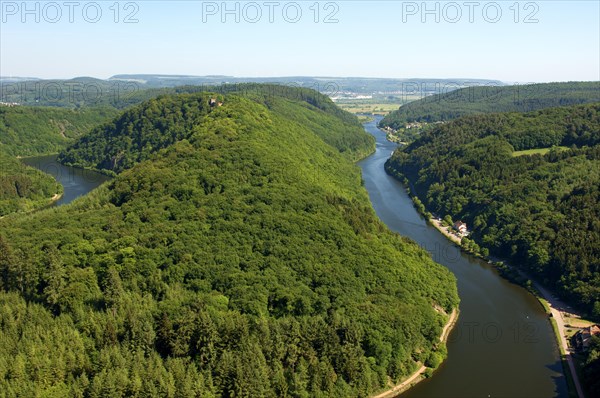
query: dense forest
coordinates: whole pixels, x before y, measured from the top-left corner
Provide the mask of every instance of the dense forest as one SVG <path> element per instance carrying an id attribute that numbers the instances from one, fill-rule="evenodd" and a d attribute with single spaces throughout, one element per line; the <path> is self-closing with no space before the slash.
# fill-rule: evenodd
<path id="1" fill-rule="evenodd" d="M 25 165 L 17 159 L 11 156 L 0 152 L 0 217 L 16 212 L 30 211 L 49 204 L 54 195 L 62 193 L 63 187 L 51 176 L 31 167 Z"/>
<path id="2" fill-rule="evenodd" d="M 118 175 L 90 194 L 67 205 L 0 222 L 0 389 L 6 396 L 93 397 L 150 396 L 173 397 L 364 397 L 411 373 L 422 363 L 435 368 L 447 352 L 438 339 L 449 312 L 459 303 L 454 276 L 411 241 L 390 232 L 376 217 L 361 182 L 360 170 L 350 161 L 359 153 L 368 153 L 374 144 L 353 117 L 303 95 L 300 89 L 294 98 L 276 93 L 260 99 L 247 94 L 189 94 L 158 98 L 131 109 L 83 138 L 64 154 L 89 165 L 102 165 L 102 153 L 132 149 L 132 157 L 112 168 Z M 211 97 L 219 96 L 222 106 L 206 107 Z"/>
<path id="3" fill-rule="evenodd" d="M 112 108 L 88 108 L 76 110 L 60 108 L 17 106 L 0 106 L 0 152 L 15 156 L 31 156 L 43 154 L 56 153 L 63 149 L 70 143 L 100 123 L 110 120 L 119 112 Z"/>
<path id="4" fill-rule="evenodd" d="M 596 102 L 600 101 L 600 82 L 588 82 L 548 83 L 525 85 L 503 86 L 482 86 L 470 87 L 429 96 L 402 106 L 396 111 L 389 113 L 380 123 L 380 127 L 389 127 L 395 130 L 402 128 L 408 122 L 429 122 L 446 121 L 467 115 L 498 112 L 528 112 L 547 108 Z"/>
<path id="5" fill-rule="evenodd" d="M 329 98 L 312 90 L 288 88 L 284 86 L 247 84 L 249 85 L 224 86 L 219 88 L 221 94 L 193 93 L 176 96 L 160 96 L 128 110 L 112 121 L 97 127 L 60 154 L 59 159 L 61 163 L 117 173 L 141 161 L 148 159 L 151 154 L 193 134 L 193 127 L 212 120 L 206 116 L 222 103 L 224 94 L 233 92 L 263 104 L 291 123 L 302 124 L 318 135 L 327 143 L 334 146 L 353 161 L 365 156 L 372 150 L 374 143 L 372 136 L 366 135 L 354 116 L 337 108 Z M 326 113 L 336 117 L 323 118 Z M 211 105 L 210 100 L 216 101 Z"/>
<path id="6" fill-rule="evenodd" d="M 484 253 L 491 252 L 525 268 L 553 288 L 564 298 L 576 304 L 596 318 L 600 319 L 600 104 L 553 108 L 529 113 L 505 113 L 464 117 L 437 127 L 404 149 L 397 151 L 386 164 L 386 171 L 395 176 L 408 179 L 427 209 L 442 216 L 448 215 L 454 220 L 465 220 L 472 231 L 471 237 Z M 545 150 L 527 151 L 541 148 Z"/>

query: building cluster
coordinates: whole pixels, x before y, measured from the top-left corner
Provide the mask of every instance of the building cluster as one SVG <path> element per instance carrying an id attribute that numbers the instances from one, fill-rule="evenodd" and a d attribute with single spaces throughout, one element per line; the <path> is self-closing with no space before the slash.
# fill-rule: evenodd
<path id="1" fill-rule="evenodd" d="M 408 123 L 405 125 L 405 129 L 419 128 L 423 127 L 424 124 L 423 123 L 415 122 L 411 122 L 413 123 Z"/>

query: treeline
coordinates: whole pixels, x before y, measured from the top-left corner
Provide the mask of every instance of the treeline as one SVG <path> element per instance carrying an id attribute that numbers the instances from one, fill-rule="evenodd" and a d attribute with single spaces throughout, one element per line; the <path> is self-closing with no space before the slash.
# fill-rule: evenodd
<path id="1" fill-rule="evenodd" d="M 389 127 L 397 130 L 410 122 L 424 122 L 449 121 L 465 115 L 499 112 L 528 112 L 547 108 L 596 102 L 600 101 L 600 82 L 588 82 L 548 83 L 525 85 L 503 86 L 485 86 L 469 87 L 426 97 L 402 106 L 396 111 L 389 113 L 380 123 L 380 127 Z"/>
<path id="2" fill-rule="evenodd" d="M 392 175 L 408 179 L 429 211 L 467 222 L 473 239 L 483 248 L 527 269 L 564 298 L 576 304 L 596 318 L 600 316 L 600 104 L 549 109 L 530 113 L 517 113 L 470 116 L 436 127 L 403 150 L 396 151 L 386 164 L 386 170 Z M 524 150 L 549 146 L 545 154 L 514 156 L 514 150 Z"/>
<path id="3" fill-rule="evenodd" d="M 415 244 L 389 231 L 375 216 L 361 182 L 359 168 L 312 130 L 312 123 L 337 128 L 329 134 L 346 134 L 344 121 L 305 102 L 276 98 L 273 108 L 238 95 L 224 95 L 222 106 L 213 109 L 189 127 L 187 117 L 168 126 L 192 130 L 185 137 L 117 175 L 111 182 L 69 205 L 24 216 L 10 222 L 0 221 L 0 359 L 0 390 L 8 396 L 73 396 L 98 397 L 148 396 L 195 397 L 365 397 L 408 375 L 423 363 L 435 367 L 447 353 L 438 339 L 449 312 L 458 304 L 455 277 Z M 173 111 L 199 106 L 198 97 L 186 95 L 158 100 L 155 124 Z M 151 103 L 128 113 L 129 137 L 142 136 Z M 307 122 L 293 121 L 285 112 L 295 109 Z M 120 135 L 113 131 L 106 152 Z M 116 126 L 123 115 L 111 122 Z"/>
<path id="4" fill-rule="evenodd" d="M 77 109 L 96 107 L 108 107 L 118 109 L 123 109 L 153 97 L 171 92 L 172 88 L 165 88 L 151 87 L 139 81 L 114 81 L 85 77 L 66 79 L 31 80 L 15 82 L 0 81 L 0 101 L 7 103 L 15 103 L 23 106 L 42 107 L 55 107 Z"/>
<path id="5" fill-rule="evenodd" d="M 0 217 L 16 212 L 24 212 L 33 210 L 49 204 L 52 197 L 56 194 L 62 194 L 64 188 L 53 177 L 31 167 L 27 166 L 17 159 L 13 157 L 0 152 Z"/>

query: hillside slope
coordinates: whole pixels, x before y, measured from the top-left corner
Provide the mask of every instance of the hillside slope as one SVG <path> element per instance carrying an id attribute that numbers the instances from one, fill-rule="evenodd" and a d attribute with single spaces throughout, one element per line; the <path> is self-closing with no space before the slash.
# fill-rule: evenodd
<path id="1" fill-rule="evenodd" d="M 113 397 L 117 396 L 226 397 L 363 397 L 410 373 L 422 363 L 437 364 L 446 351 L 438 339 L 448 313 L 458 302 L 455 279 L 448 270 L 434 263 L 424 250 L 386 229 L 376 217 L 361 184 L 360 171 L 350 160 L 312 131 L 310 124 L 292 122 L 287 114 L 239 95 L 226 95 L 223 103 L 189 124 L 186 117 L 168 127 L 185 129 L 185 138 L 152 153 L 92 193 L 70 205 L 22 217 L 9 225 L 0 220 L 0 276 L 5 293 L 0 294 L 0 389 L 11 395 L 31 396 L 40 393 L 68 396 Z M 326 125 L 337 126 L 330 134 L 344 134 L 346 125 L 339 117 L 297 101 L 275 98 L 291 111 L 317 113 Z M 197 97 L 179 96 L 156 102 L 157 115 L 198 106 Z M 145 120 L 149 103 L 126 115 L 132 128 L 129 137 L 139 137 L 147 124 L 158 125 L 157 119 Z M 118 132 L 103 129 L 118 142 Z"/>
<path id="2" fill-rule="evenodd" d="M 56 182 L 54 178 L 30 167 L 23 165 L 15 156 L 33 156 L 42 154 L 57 153 L 96 125 L 115 116 L 118 111 L 108 108 L 89 108 L 76 110 L 60 108 L 17 106 L 8 106 L 0 105 L 0 216 L 17 212 L 30 211 L 48 205 L 53 195 L 62 193 L 63 188 Z"/>
<path id="3" fill-rule="evenodd" d="M 175 96 L 161 96 L 131 108 L 113 121 L 97 127 L 89 134 L 80 139 L 60 154 L 59 159 L 64 164 L 96 169 L 101 171 L 118 173 L 141 161 L 148 159 L 150 155 L 192 134 L 192 126 L 202 124 L 205 116 L 220 107 L 210 103 L 213 98 L 218 104 L 224 101 L 224 94 L 192 93 Z M 356 160 L 372 151 L 374 147 L 373 138 L 365 134 L 355 117 L 337 108 L 330 99 L 312 90 L 298 89 L 274 85 L 235 85 L 216 88 L 225 93 L 232 92 L 263 104 L 285 119 L 290 126 L 302 126 L 309 128 L 326 142 L 334 146 L 352 160 Z M 285 134 L 278 139 L 286 140 Z"/>
<path id="4" fill-rule="evenodd" d="M 0 217 L 4 216 L 11 213 L 29 211 L 42 207 L 49 204 L 54 195 L 62 193 L 63 187 L 51 176 L 33 168 L 25 165 L 19 160 L 10 156 L 0 152 Z"/>
<path id="5" fill-rule="evenodd" d="M 408 179 L 429 211 L 466 221 L 473 232 L 471 237 L 486 250 L 521 265 L 551 286 L 563 297 L 580 306 L 596 318 L 600 316 L 600 104 L 553 108 L 529 113 L 513 113 L 470 116 L 439 126 L 390 158 L 386 164 L 386 170 L 395 177 Z M 541 148 L 546 150 L 521 152 Z"/>
<path id="6" fill-rule="evenodd" d="M 13 107 L 0 106 L 0 151 L 13 156 L 33 156 L 42 154 L 57 153 L 77 138 L 90 130 L 97 125 L 113 118 L 118 113 L 114 108 L 88 108 L 76 110 L 61 108 L 17 106 Z"/>
<path id="7" fill-rule="evenodd" d="M 380 127 L 389 127 L 396 130 L 411 122 L 427 122 L 446 121 L 467 115 L 498 112 L 528 112 L 547 108 L 596 102 L 600 101 L 600 82 L 588 82 L 550 83 L 539 84 L 492 87 L 470 87 L 436 95 L 429 96 L 402 106 L 396 111 L 390 113 L 380 123 Z"/>

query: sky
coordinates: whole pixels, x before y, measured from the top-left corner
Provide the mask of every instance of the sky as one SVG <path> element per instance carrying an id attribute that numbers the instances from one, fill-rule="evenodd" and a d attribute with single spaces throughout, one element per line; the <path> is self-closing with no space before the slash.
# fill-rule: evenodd
<path id="1" fill-rule="evenodd" d="M 1 0 L 0 5 L 0 76 L 20 76 L 46 78 L 70 78 L 80 76 L 107 78 L 116 74 L 224 75 L 242 77 L 313 76 L 415 78 L 468 78 L 497 79 L 506 82 L 535 82 L 600 80 L 600 1 L 415 1 L 199 1 L 53 1 L 26 2 Z"/>

